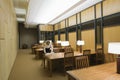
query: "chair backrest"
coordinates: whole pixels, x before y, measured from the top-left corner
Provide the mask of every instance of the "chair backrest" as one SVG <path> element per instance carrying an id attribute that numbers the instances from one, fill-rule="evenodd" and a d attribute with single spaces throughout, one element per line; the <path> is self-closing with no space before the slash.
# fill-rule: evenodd
<path id="1" fill-rule="evenodd" d="M 110 62 L 114 62 L 115 60 L 115 55 L 113 54 L 106 53 L 105 56 L 105 61 L 106 63 Z"/>
<path id="2" fill-rule="evenodd" d="M 78 56 L 80 57 L 76 57 L 75 60 L 76 69 L 79 69 L 89 67 L 89 63 L 88 56 Z"/>
<path id="3" fill-rule="evenodd" d="M 103 50 L 104 49 L 101 48 L 97 49 L 96 53 L 96 57 L 99 58 L 100 58 L 104 59 L 104 55 Z"/>
<path id="4" fill-rule="evenodd" d="M 102 48 L 98 48 L 96 52 L 96 61 L 97 65 L 99 63 L 104 63 L 105 61 L 105 56 L 103 52 L 103 49 Z"/>
<path id="5" fill-rule="evenodd" d="M 64 48 L 65 53 L 72 52 L 74 52 L 72 47 L 70 46 L 68 46 Z"/>
<path id="6" fill-rule="evenodd" d="M 85 49 L 87 50 L 83 50 L 83 54 L 84 56 L 88 56 L 89 60 L 90 58 L 91 50 L 89 49 Z"/>
<path id="7" fill-rule="evenodd" d="M 65 48 L 64 59 L 64 67 L 67 67 L 75 65 L 74 64 L 74 53 L 72 48 L 71 47 L 67 47 Z"/>

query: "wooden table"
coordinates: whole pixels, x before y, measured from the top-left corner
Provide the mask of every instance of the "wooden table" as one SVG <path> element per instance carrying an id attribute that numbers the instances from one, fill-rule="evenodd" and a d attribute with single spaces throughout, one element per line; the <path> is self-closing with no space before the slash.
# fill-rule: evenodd
<path id="1" fill-rule="evenodd" d="M 64 52 L 59 52 L 61 53 L 49 53 L 45 55 L 45 59 L 49 62 L 49 67 L 48 65 L 49 68 L 50 76 L 52 76 L 52 61 L 58 59 L 63 59 L 64 57 Z M 81 53 L 76 51 L 74 53 L 74 57 L 80 56 L 84 54 Z"/>
<path id="2" fill-rule="evenodd" d="M 120 80 L 120 74 L 117 74 L 116 71 L 116 62 L 111 62 L 113 63 L 108 63 L 100 65 L 90 67 L 83 69 L 79 69 L 75 70 L 67 71 L 68 76 L 68 80 Z"/>
<path id="3" fill-rule="evenodd" d="M 36 51 L 35 57 L 38 59 L 43 57 L 44 52 L 43 48 L 39 48 L 34 50 Z"/>

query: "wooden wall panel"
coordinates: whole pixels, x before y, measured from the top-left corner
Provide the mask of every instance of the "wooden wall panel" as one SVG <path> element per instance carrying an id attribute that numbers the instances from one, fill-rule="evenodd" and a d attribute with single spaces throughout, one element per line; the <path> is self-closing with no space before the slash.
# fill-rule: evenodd
<path id="1" fill-rule="evenodd" d="M 60 23 L 61 29 L 64 28 L 65 28 L 65 20 L 61 22 Z"/>
<path id="2" fill-rule="evenodd" d="M 80 22 L 80 13 L 77 13 L 77 24 L 81 23 Z"/>
<path id="3" fill-rule="evenodd" d="M 108 43 L 111 42 L 120 42 L 120 36 L 119 38 L 120 30 L 120 25 L 115 25 L 117 26 L 113 26 L 104 28 L 103 32 L 104 34 L 104 39 L 103 37 L 104 41 L 104 52 L 107 53 L 108 53 Z"/>
<path id="4" fill-rule="evenodd" d="M 100 18 L 101 16 L 101 3 L 100 3 L 96 5 L 96 18 Z"/>
<path id="5" fill-rule="evenodd" d="M 59 28 L 59 24 L 55 24 L 55 30 L 58 30 Z"/>
<path id="6" fill-rule="evenodd" d="M 94 7 L 91 7 L 81 12 L 81 22 L 84 22 L 94 19 Z"/>
<path id="7" fill-rule="evenodd" d="M 81 32 L 82 37 L 82 41 L 83 39 L 85 41 L 85 45 L 82 46 L 83 51 L 85 49 L 91 49 L 91 52 L 94 53 L 95 51 L 95 32 L 92 28 L 92 30 L 86 30 Z"/>
<path id="8" fill-rule="evenodd" d="M 53 26 L 51 25 L 39 25 L 40 31 L 53 31 Z"/>
<path id="9" fill-rule="evenodd" d="M 120 0 L 106 0 L 104 1 L 103 2 L 103 16 L 109 15 L 115 13 L 120 12 Z"/>
<path id="10" fill-rule="evenodd" d="M 69 26 L 76 25 L 76 15 L 72 15 L 74 16 L 69 17 Z"/>
<path id="11" fill-rule="evenodd" d="M 58 35 L 55 35 L 55 43 L 58 39 Z"/>
<path id="12" fill-rule="evenodd" d="M 75 51 L 76 49 L 76 32 L 72 32 L 70 33 L 69 34 L 69 42 L 71 46 Z"/>
<path id="13" fill-rule="evenodd" d="M 65 41 L 65 34 L 60 34 L 60 39 L 61 41 Z"/>

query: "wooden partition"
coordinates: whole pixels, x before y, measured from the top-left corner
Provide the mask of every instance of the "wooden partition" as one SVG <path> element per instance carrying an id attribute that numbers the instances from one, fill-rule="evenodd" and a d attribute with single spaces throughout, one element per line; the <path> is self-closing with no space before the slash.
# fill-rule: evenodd
<path id="1" fill-rule="evenodd" d="M 81 12 L 81 22 L 85 22 L 91 20 L 95 19 L 94 18 L 94 7 L 91 7 Z"/>
<path id="2" fill-rule="evenodd" d="M 55 43 L 58 39 L 58 35 L 55 35 Z"/>
<path id="3" fill-rule="evenodd" d="M 53 26 L 51 25 L 39 25 L 40 31 L 53 31 Z"/>
<path id="4" fill-rule="evenodd" d="M 120 0 L 106 0 L 104 1 L 103 2 L 103 16 L 105 16 L 119 12 L 120 12 Z"/>
<path id="5" fill-rule="evenodd" d="M 69 35 L 69 41 L 71 46 L 75 51 L 76 49 L 76 32 L 70 32 Z"/>
<path id="6" fill-rule="evenodd" d="M 60 29 L 65 28 L 65 20 L 64 20 L 60 22 Z"/>
<path id="7" fill-rule="evenodd" d="M 60 34 L 60 39 L 61 41 L 65 41 L 65 34 Z"/>
<path id="8" fill-rule="evenodd" d="M 76 25 L 76 15 L 74 15 L 70 17 L 69 20 L 69 26 L 67 27 L 74 25 Z"/>
<path id="9" fill-rule="evenodd" d="M 104 52 L 107 53 L 108 53 L 108 43 L 111 42 L 120 42 L 120 36 L 119 38 L 120 32 L 120 25 L 116 25 L 114 26 L 110 26 L 106 27 L 103 29 L 104 37 Z"/>
<path id="10" fill-rule="evenodd" d="M 81 32 L 82 40 L 86 41 L 85 42 L 85 45 L 82 46 L 83 51 L 85 49 L 90 49 L 93 54 L 95 51 L 95 33 L 94 29 L 90 29 L 92 30 L 85 30 Z"/>

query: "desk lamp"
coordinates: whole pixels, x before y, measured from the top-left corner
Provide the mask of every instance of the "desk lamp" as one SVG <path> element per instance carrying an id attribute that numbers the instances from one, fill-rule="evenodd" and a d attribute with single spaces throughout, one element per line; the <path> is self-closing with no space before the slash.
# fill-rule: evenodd
<path id="1" fill-rule="evenodd" d="M 79 45 L 80 47 L 80 53 L 82 53 L 82 47 L 81 46 L 85 44 L 86 43 L 82 40 L 78 40 L 77 43 L 78 47 Z"/>
<path id="2" fill-rule="evenodd" d="M 120 42 L 112 42 L 108 43 L 108 53 L 115 54 L 117 54 L 118 55 L 117 60 L 117 73 L 120 74 Z"/>

